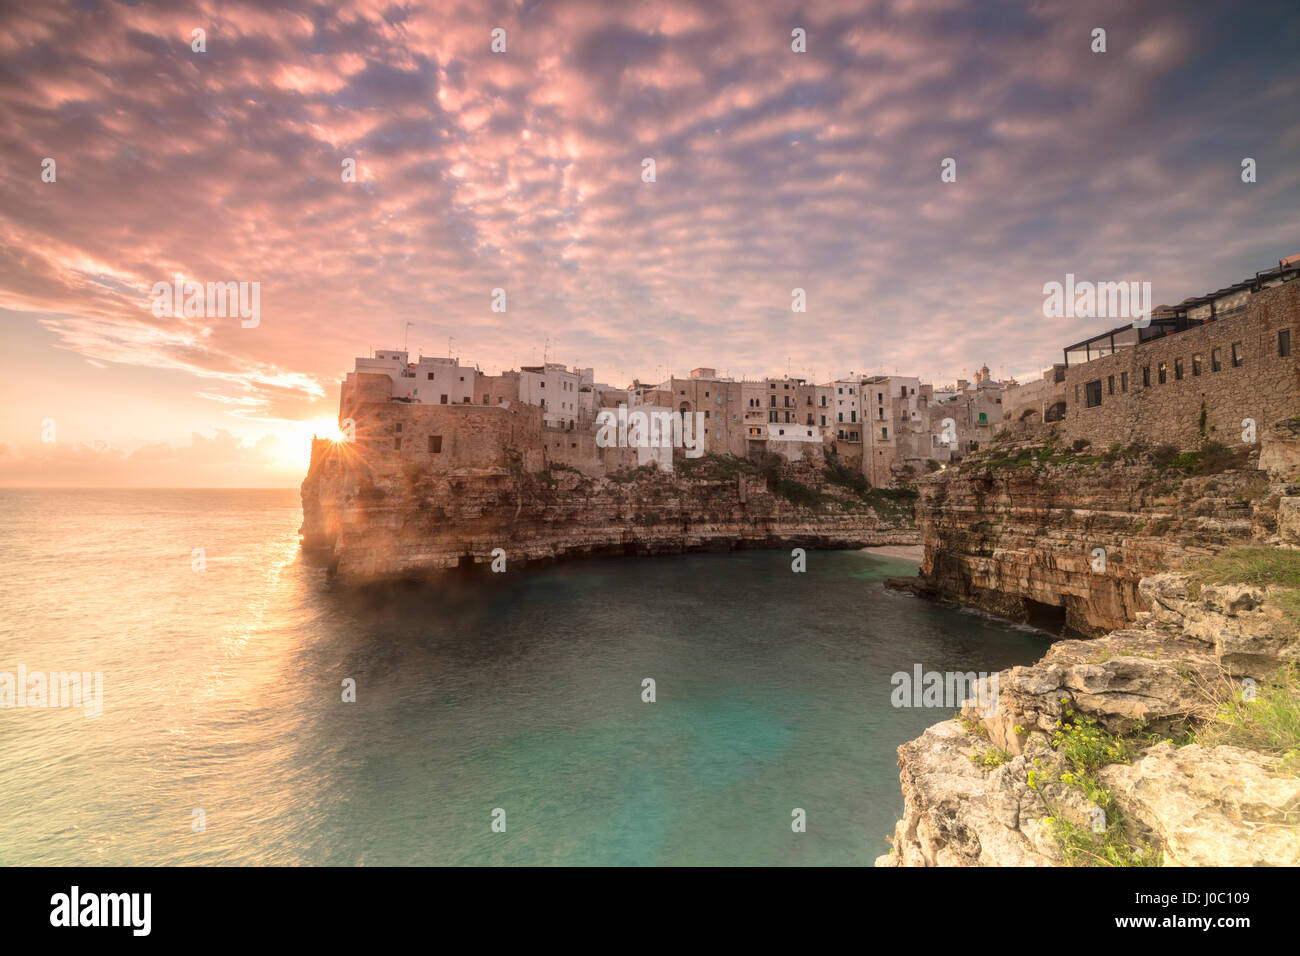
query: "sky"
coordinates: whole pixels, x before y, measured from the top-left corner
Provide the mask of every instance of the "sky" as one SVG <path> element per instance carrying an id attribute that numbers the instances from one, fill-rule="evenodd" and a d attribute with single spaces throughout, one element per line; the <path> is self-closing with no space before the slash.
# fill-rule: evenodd
<path id="1" fill-rule="evenodd" d="M 595 368 L 597 380 L 620 386 L 708 365 L 734 377 L 898 373 L 946 384 L 988 363 L 996 376 L 1029 379 L 1060 358 L 1062 347 L 1116 322 L 1043 316 L 1043 284 L 1064 279 L 1151 281 L 1155 303 L 1174 302 L 1241 280 L 1300 250 L 1300 21 L 1293 4 L 909 0 L 781 2 L 120 3 L 28 0 L 0 7 L 0 485 L 294 487 L 305 473 L 311 434 L 332 429 L 341 377 L 374 348 L 401 346 L 497 370 L 548 360 Z M 153 287 L 178 275 L 201 282 L 259 283 L 258 319 L 155 314 Z M 805 290 L 806 312 L 792 312 L 792 289 Z M 1241 181 L 1245 157 L 1256 160 L 1256 182 Z M 955 160 L 955 182 L 941 179 L 943 160 Z M 505 289 L 505 312 L 491 311 L 496 288 Z M 504 29 L 505 52 L 492 51 L 494 29 Z M 1106 52 L 1093 52 L 1095 29 L 1105 30 Z"/>

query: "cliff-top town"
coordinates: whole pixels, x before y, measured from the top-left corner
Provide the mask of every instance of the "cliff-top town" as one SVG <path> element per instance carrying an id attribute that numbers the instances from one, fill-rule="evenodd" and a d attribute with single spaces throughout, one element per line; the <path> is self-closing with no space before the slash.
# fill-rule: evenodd
<path id="1" fill-rule="evenodd" d="M 776 454 L 789 461 L 837 459 L 876 487 L 890 487 L 945 466 L 987 443 L 998 432 L 1058 422 L 1067 439 L 1085 439 L 1100 446 L 1142 439 L 1183 445 L 1211 438 L 1228 443 L 1300 409 L 1300 375 L 1292 349 L 1293 331 L 1300 322 L 1300 255 L 1225 288 L 1154 309 L 1147 320 L 1110 328 L 1064 346 L 1062 359 L 1033 381 L 995 380 L 986 364 L 969 380 L 941 387 L 902 375 L 854 375 L 819 384 L 795 377 L 736 380 L 707 367 L 694 368 L 687 377 L 616 387 L 596 381 L 594 370 L 547 363 L 489 375 L 454 358 L 410 357 L 406 350 L 381 350 L 358 360 L 341 388 L 340 422 L 369 452 L 416 463 L 432 471 L 518 464 L 531 471 L 555 463 L 595 476 L 652 463 L 672 471 L 674 456 Z"/>

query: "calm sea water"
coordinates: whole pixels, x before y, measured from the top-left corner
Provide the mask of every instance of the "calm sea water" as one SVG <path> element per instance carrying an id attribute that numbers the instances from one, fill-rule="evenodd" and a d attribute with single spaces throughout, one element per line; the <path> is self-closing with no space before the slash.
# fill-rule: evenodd
<path id="1" fill-rule="evenodd" d="M 591 561 L 463 579 L 440 586 L 363 593 L 331 587 L 298 556 L 299 498 L 294 491 L 0 491 L 0 671 L 102 671 L 103 715 L 63 708 L 0 708 L 0 864 L 870 864 L 901 811 L 895 748 L 952 711 L 891 708 L 889 675 L 913 668 L 989 671 L 1038 658 L 1048 639 L 1036 633 L 883 590 L 883 576 L 912 573 L 915 565 L 858 552 L 810 552 L 807 574 L 792 574 L 788 552 L 763 552 Z M 807 832 L 791 832 L 791 810 L 806 810 Z M 657 702 L 640 700 L 645 677 L 656 680 Z M 493 809 L 506 811 L 506 833 L 491 832 Z M 341 701 L 345 678 L 356 680 L 357 702 Z M 194 548 L 205 549 L 206 571 L 192 570 Z"/>

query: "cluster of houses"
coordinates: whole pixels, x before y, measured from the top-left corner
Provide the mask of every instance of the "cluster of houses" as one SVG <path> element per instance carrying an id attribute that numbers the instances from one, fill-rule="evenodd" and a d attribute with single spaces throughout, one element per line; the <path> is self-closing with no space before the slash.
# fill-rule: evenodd
<path id="1" fill-rule="evenodd" d="M 817 385 L 799 377 L 740 380 L 718 374 L 715 368 L 700 367 L 681 378 L 673 376 L 657 383 L 634 381 L 624 389 L 595 381 L 594 370 L 548 363 L 490 375 L 455 358 L 420 357 L 413 363 L 405 350 L 377 350 L 372 357 L 358 359 L 344 386 L 344 415 L 363 377 L 371 382 L 366 393 L 374 399 L 373 376 L 388 378 L 387 401 L 414 405 L 536 407 L 541 413 L 541 437 L 548 460 L 561 461 L 588 472 L 610 471 L 613 457 L 595 441 L 605 410 L 661 410 L 697 421 L 702 453 L 748 457 L 771 452 L 791 460 L 837 458 L 842 465 L 861 471 L 874 486 L 890 486 L 909 475 L 937 469 L 989 440 L 1001 420 L 1002 390 L 1012 383 L 994 381 L 986 365 L 974 377 L 940 389 L 915 377 L 892 375 L 854 375 Z M 635 449 L 636 464 L 654 462 L 670 471 L 673 457 L 657 447 Z"/>
<path id="2" fill-rule="evenodd" d="M 734 379 L 705 366 L 660 382 L 615 387 L 595 381 L 594 371 L 550 362 L 490 375 L 455 358 L 409 357 L 407 350 L 380 350 L 357 363 L 343 384 L 339 419 L 356 419 L 364 440 L 399 462 L 409 460 L 425 468 L 563 464 L 592 475 L 650 463 L 670 471 L 680 450 L 635 440 L 626 448 L 627 421 L 639 416 L 677 422 L 676 434 L 689 436 L 689 457 L 708 454 L 754 457 L 773 453 L 790 460 L 834 461 L 861 472 L 874 487 L 889 487 L 945 466 L 987 443 L 1001 429 L 1025 430 L 1052 423 L 1070 439 L 1084 438 L 1097 445 L 1143 439 L 1192 445 L 1201 440 L 1229 441 L 1248 424 L 1264 426 L 1300 412 L 1300 371 L 1290 345 L 1300 323 L 1299 255 L 1224 289 L 1155 310 L 1149 321 L 1103 331 L 1064 349 L 1063 359 L 1031 383 L 994 380 L 987 366 L 946 388 L 907 375 L 851 375 L 820 384 L 797 377 Z M 601 440 L 615 415 L 621 423 L 618 443 Z"/>

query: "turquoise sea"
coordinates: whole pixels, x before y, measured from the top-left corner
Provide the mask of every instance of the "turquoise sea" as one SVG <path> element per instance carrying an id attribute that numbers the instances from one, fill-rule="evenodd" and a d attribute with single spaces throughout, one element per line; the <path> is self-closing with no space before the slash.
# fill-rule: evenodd
<path id="1" fill-rule="evenodd" d="M 103 714 L 89 718 L 81 708 L 0 707 L 0 864 L 571 864 L 871 864 L 902 810 L 895 749 L 952 710 L 892 708 L 890 674 L 921 664 L 925 670 L 991 671 L 1038 658 L 1049 641 L 1040 633 L 884 590 L 882 577 L 914 573 L 915 564 L 859 552 L 809 552 L 807 573 L 792 573 L 788 551 L 596 560 L 456 578 L 434 586 L 355 590 L 333 587 L 297 553 L 300 502 L 296 491 L 0 491 L 0 670 L 102 672 Z M 806 811 L 806 833 L 791 832 L 793 809 Z M 642 702 L 643 679 L 655 680 L 656 702 Z M 346 679 L 355 680 L 356 703 L 342 701 Z M 505 833 L 491 829 L 497 808 L 505 812 Z"/>

